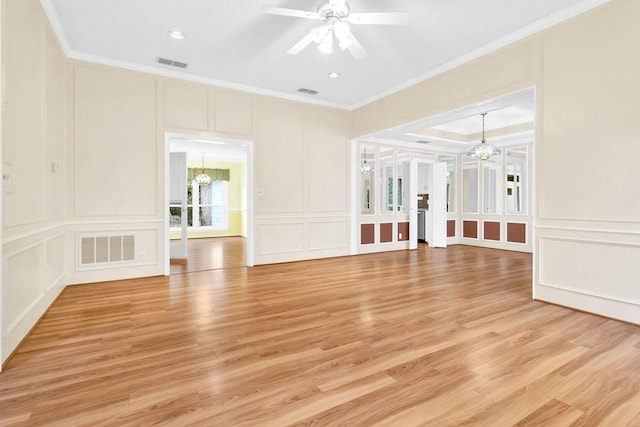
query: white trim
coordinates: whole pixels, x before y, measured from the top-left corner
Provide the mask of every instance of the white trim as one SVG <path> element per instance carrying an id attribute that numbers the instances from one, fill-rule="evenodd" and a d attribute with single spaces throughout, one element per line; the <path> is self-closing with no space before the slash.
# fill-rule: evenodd
<path id="1" fill-rule="evenodd" d="M 419 83 L 444 73 L 515 42 L 579 15 L 612 0 L 585 0 L 557 12 L 506 35 L 466 54 L 462 55 L 431 70 L 403 82 L 353 104 L 340 103 L 318 99 L 314 99 L 268 89 L 221 80 L 192 75 L 172 70 L 167 70 L 153 66 L 136 64 L 129 62 L 76 51 L 70 45 L 65 34 L 58 15 L 51 0 L 40 0 L 41 4 L 57 38 L 65 54 L 68 58 L 137 71 L 143 72 L 155 75 L 201 83 L 299 102 L 341 109 L 351 111 Z"/>
<path id="2" fill-rule="evenodd" d="M 108 220 L 92 221 L 83 220 L 81 221 L 73 221 L 65 222 L 64 225 L 71 226 L 94 225 L 110 225 L 131 224 L 143 224 L 158 223 L 162 223 L 165 221 L 161 219 L 137 220 L 139 219 L 125 219 L 127 220 L 115 221 L 106 221 Z"/>
<path id="3" fill-rule="evenodd" d="M 626 301 L 623 299 L 613 299 L 593 293 L 575 290 L 571 288 L 566 288 L 542 285 L 537 287 L 538 295 L 533 299 L 584 311 L 588 313 L 599 315 L 636 324 L 640 324 L 640 317 L 638 307 L 638 303 L 632 300 Z"/>
<path id="4" fill-rule="evenodd" d="M 360 160 L 359 144 L 357 139 L 352 139 L 350 149 L 349 169 L 350 173 L 350 201 L 351 205 L 350 220 L 351 226 L 350 241 L 350 254 L 354 255 L 358 253 L 358 248 L 360 245 L 359 237 L 360 233 L 360 224 L 358 219 L 360 210 L 360 171 L 356 164 L 359 166 Z"/>
<path id="5" fill-rule="evenodd" d="M 594 222 L 624 224 L 640 224 L 640 222 L 636 219 L 617 219 L 595 218 L 574 218 L 566 217 L 544 216 L 540 216 L 539 219 L 545 221 L 555 221 L 578 222 Z"/>
<path id="6" fill-rule="evenodd" d="M 548 226 L 543 225 L 539 225 L 534 228 L 541 230 L 569 231 L 574 232 L 597 233 L 613 234 L 632 235 L 640 235 L 640 231 L 630 230 L 610 230 L 599 228 L 601 229 L 595 229 L 575 227 Z"/>
<path id="7" fill-rule="evenodd" d="M 617 297 L 592 291 L 588 291 L 571 287 L 564 286 L 546 283 L 541 282 L 537 284 L 540 286 L 556 289 L 589 296 L 605 299 L 613 301 L 620 302 L 628 304 L 632 304 L 640 306 L 640 301 L 626 298 Z"/>
<path id="8" fill-rule="evenodd" d="M 58 15 L 53 5 L 51 0 L 41 0 L 40 2 L 42 7 L 49 22 L 58 40 L 58 42 L 64 53 L 68 57 L 70 57 L 70 53 L 73 51 L 68 42 Z"/>
<path id="9" fill-rule="evenodd" d="M 557 236 L 539 236 L 540 243 L 544 240 L 548 240 L 564 242 L 580 243 L 593 244 L 607 246 L 629 247 L 634 248 L 640 248 L 640 243 L 635 243 L 615 241 L 580 238 L 568 238 Z"/>
<path id="10" fill-rule="evenodd" d="M 44 278 L 44 270 L 40 268 L 39 275 L 39 288 L 37 297 L 27 305 L 28 306 L 7 325 L 6 332 L 7 334 L 11 333 L 16 326 L 23 320 L 44 297 L 47 294 L 43 288 Z M 7 253 L 3 253 L 2 263 L 3 265 L 11 258 L 33 249 L 38 249 L 39 257 L 42 265 L 44 262 L 44 253 L 46 245 L 46 240 L 44 241 L 36 242 Z M 4 285 L 4 276 L 3 278 L 3 287 Z M 4 330 L 2 334 L 4 336 Z"/>
<path id="11" fill-rule="evenodd" d="M 560 291 L 569 292 L 590 297 L 628 304 L 640 305 L 640 301 L 632 299 L 614 296 L 589 290 L 555 284 L 543 281 L 544 275 L 544 269 L 542 261 L 544 257 L 544 250 L 543 241 L 552 241 L 578 243 L 606 246 L 613 246 L 629 248 L 640 248 L 640 243 L 633 243 L 625 242 L 578 238 L 569 238 L 554 236 L 538 236 L 535 242 L 538 252 L 533 261 L 538 264 L 537 275 L 537 283 L 534 283 L 534 299 L 538 299 L 536 290 L 540 287 L 548 288 Z M 543 296 L 542 300 L 558 304 L 561 304 L 580 309 L 592 313 L 600 314 L 614 318 L 636 323 L 640 323 L 638 320 L 631 320 L 615 311 L 604 311 L 599 307 L 590 306 L 586 308 L 579 304 L 573 303 L 570 304 Z"/>
<path id="12" fill-rule="evenodd" d="M 352 217 L 348 214 L 339 214 L 335 215 L 321 214 L 304 214 L 300 215 L 296 214 L 285 215 L 281 214 L 273 215 L 264 215 L 254 216 L 255 221 L 269 221 L 273 220 L 276 221 L 285 220 L 291 223 L 298 223 L 307 222 L 314 219 L 320 220 L 327 219 L 331 220 L 338 219 L 348 219 Z"/>
<path id="13" fill-rule="evenodd" d="M 4 345 L 3 305 L 4 273 L 4 262 L 0 262 L 0 372 L 2 372 L 2 366 L 4 359 L 2 350 Z M 0 146 L 4 147 L 2 135 L 3 135 L 3 124 L 2 120 L 3 114 L 4 96 L 3 92 L 4 86 L 4 68 L 2 60 L 3 58 L 2 40 L 0 40 L 0 68 L 2 76 L 2 81 L 0 81 Z M 4 190 L 4 184 L 0 196 L 0 224 L 4 224 L 3 216 Z M 0 2 L 0 34 L 2 34 L 3 5 L 6 2 Z M 4 232 L 3 227 L 0 227 L 0 241 L 4 242 Z M 2 247 L 4 246 L 0 244 L 0 260 L 3 260 Z M 2 157 L 2 150 L 0 150 L 0 165 L 4 165 Z"/>
<path id="14" fill-rule="evenodd" d="M 250 267 L 254 266 L 254 260 L 255 256 L 254 251 L 255 242 L 254 229 L 254 214 L 253 210 L 254 202 L 254 190 L 253 173 L 254 161 L 253 157 L 254 153 L 254 142 L 250 140 L 227 138 L 215 138 L 218 140 L 233 144 L 240 144 L 246 147 L 247 154 L 246 161 L 246 208 L 240 208 L 236 210 L 246 212 L 246 237 L 246 258 L 246 265 Z M 164 131 L 164 196 L 163 205 L 169 207 L 169 166 L 170 144 L 171 139 L 185 134 L 169 131 Z M 165 258 L 164 261 L 164 275 L 170 275 L 170 237 L 169 216 L 169 209 L 164 208 L 165 213 L 164 220 L 157 221 L 163 223 L 164 247 Z M 202 228 L 197 228 L 189 231 L 216 231 L 223 232 L 229 229 L 215 230 L 206 230 Z"/>
<path id="15" fill-rule="evenodd" d="M 64 264 L 66 264 L 66 260 L 63 258 L 63 272 L 50 283 L 47 282 L 48 276 L 47 272 L 49 271 L 50 267 L 48 263 L 49 248 L 48 245 L 51 241 L 58 238 L 62 238 L 66 245 L 67 234 L 65 229 L 65 232 L 59 233 L 44 239 L 43 243 L 43 249 L 44 253 L 43 262 L 46 266 L 44 281 L 45 287 L 45 293 L 49 292 L 63 281 L 67 274 Z"/>
<path id="16" fill-rule="evenodd" d="M 42 234 L 47 233 L 58 228 L 64 227 L 67 223 L 59 223 L 61 224 L 48 226 L 42 229 L 25 232 L 8 238 L 2 241 L 3 246 L 12 243 Z"/>

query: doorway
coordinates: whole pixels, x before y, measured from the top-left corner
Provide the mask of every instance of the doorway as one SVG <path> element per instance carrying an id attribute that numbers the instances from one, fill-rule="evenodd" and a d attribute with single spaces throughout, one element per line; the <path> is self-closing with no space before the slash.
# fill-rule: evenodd
<path id="1" fill-rule="evenodd" d="M 165 135 L 165 205 L 166 209 L 165 228 L 165 275 L 196 271 L 253 266 L 253 142 L 247 141 L 170 133 Z"/>

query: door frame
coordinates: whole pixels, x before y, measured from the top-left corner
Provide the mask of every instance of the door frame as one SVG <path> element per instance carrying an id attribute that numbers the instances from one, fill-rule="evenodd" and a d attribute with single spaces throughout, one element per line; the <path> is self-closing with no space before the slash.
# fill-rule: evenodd
<path id="1" fill-rule="evenodd" d="M 206 134 L 196 134 L 169 132 L 165 132 L 164 139 L 164 198 L 162 206 L 164 213 L 164 219 L 163 223 L 164 229 L 164 275 L 168 276 L 170 273 L 170 254 L 169 231 L 169 189 L 170 175 L 169 171 L 170 155 L 170 139 L 177 138 L 192 137 L 195 139 L 210 139 L 232 144 L 242 145 L 246 146 L 247 156 L 245 181 L 246 185 L 246 263 L 247 267 L 253 267 L 255 255 L 254 226 L 254 142 L 250 140 L 235 139 L 219 137 Z"/>
<path id="2" fill-rule="evenodd" d="M 436 163 L 435 160 L 416 157 L 412 157 L 410 164 L 410 188 L 409 192 L 410 202 L 410 208 L 409 215 L 410 213 L 409 238 L 409 250 L 415 250 L 418 246 L 418 202 L 417 197 L 418 191 L 419 165 L 432 165 Z"/>
<path id="3" fill-rule="evenodd" d="M 181 211 L 180 216 L 180 244 L 176 246 L 175 241 L 173 247 L 171 244 L 171 239 L 169 239 L 170 254 L 169 257 L 184 259 L 188 258 L 188 242 L 187 219 L 187 152 L 169 152 L 169 186 L 171 189 L 171 179 L 174 171 L 172 169 L 172 161 L 174 157 L 180 157 L 180 176 L 173 176 L 173 180 L 183 180 L 180 184 L 184 184 L 180 190 L 180 207 Z M 169 204 L 173 201 L 179 200 L 171 197 L 171 191 L 169 188 Z"/>

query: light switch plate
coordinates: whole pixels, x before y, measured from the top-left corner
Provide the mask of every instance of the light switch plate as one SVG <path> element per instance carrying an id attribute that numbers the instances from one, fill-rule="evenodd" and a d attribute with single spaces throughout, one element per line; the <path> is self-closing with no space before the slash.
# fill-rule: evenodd
<path id="1" fill-rule="evenodd" d="M 257 187 L 256 192 L 256 194 L 257 198 L 262 200 L 266 199 L 267 195 L 267 191 L 266 187 Z"/>

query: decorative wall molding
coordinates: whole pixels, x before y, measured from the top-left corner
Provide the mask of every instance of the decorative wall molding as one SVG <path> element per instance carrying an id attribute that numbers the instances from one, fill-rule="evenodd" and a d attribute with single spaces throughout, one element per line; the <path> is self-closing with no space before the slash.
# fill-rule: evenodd
<path id="1" fill-rule="evenodd" d="M 628 235 L 633 235 L 640 236 L 640 230 L 618 230 L 602 228 L 571 227 L 562 226 L 542 225 L 538 224 L 534 227 L 538 230 L 566 231 L 574 232 L 593 233 L 615 234 Z"/>
<path id="2" fill-rule="evenodd" d="M 627 241 L 611 239 L 598 239 L 587 236 L 583 237 L 539 235 L 536 240 L 537 254 L 535 262 L 538 268 L 534 281 L 534 298 L 622 320 L 640 323 L 640 293 L 633 285 L 637 280 L 639 269 L 638 264 L 631 261 L 638 258 L 640 251 L 640 240 L 633 236 L 636 241 Z M 629 309 L 629 305 L 634 306 L 633 310 Z"/>
<path id="3" fill-rule="evenodd" d="M 572 287 L 540 282 L 537 286 L 541 286 L 555 289 L 574 293 L 615 301 L 640 306 L 640 300 L 636 300 L 625 298 L 618 297 L 602 293 L 595 292 L 576 288 Z"/>
<path id="4" fill-rule="evenodd" d="M 21 312 L 12 319 L 6 319 L 9 321 L 5 328 L 7 334 L 9 333 L 29 314 L 42 298 L 44 294 L 43 285 L 44 281 L 42 267 L 41 265 L 44 257 L 44 243 L 41 241 L 36 243 L 30 244 L 10 252 L 5 252 L 3 257 L 4 273 L 6 274 L 11 259 L 28 252 L 35 250 L 38 252 L 38 263 L 41 270 L 36 274 L 40 276 L 39 281 L 39 289 L 36 298 L 29 302 L 25 308 L 23 308 Z"/>
<path id="5" fill-rule="evenodd" d="M 68 223 L 61 223 L 53 225 L 46 226 L 41 229 L 36 229 L 6 238 L 2 242 L 3 246 L 31 238 L 40 235 L 48 233 L 59 228 L 65 227 Z"/>

